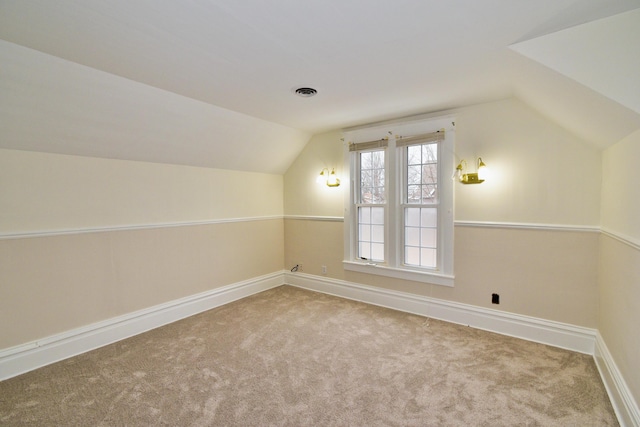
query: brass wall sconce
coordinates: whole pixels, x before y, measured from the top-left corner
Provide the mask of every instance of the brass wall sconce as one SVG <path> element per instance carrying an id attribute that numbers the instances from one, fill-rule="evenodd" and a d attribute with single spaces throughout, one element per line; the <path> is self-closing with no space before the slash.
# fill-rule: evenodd
<path id="1" fill-rule="evenodd" d="M 323 168 L 318 177 L 316 182 L 323 183 L 323 182 L 329 187 L 338 187 L 340 184 L 340 179 L 338 178 L 334 168 L 329 172 L 328 168 Z"/>
<path id="2" fill-rule="evenodd" d="M 477 172 L 471 173 L 464 173 L 467 167 L 467 163 L 464 159 L 458 165 L 454 173 L 454 178 L 457 177 L 459 181 L 463 184 L 479 184 L 485 181 L 489 172 L 487 167 L 480 157 L 476 161 L 477 167 Z"/>

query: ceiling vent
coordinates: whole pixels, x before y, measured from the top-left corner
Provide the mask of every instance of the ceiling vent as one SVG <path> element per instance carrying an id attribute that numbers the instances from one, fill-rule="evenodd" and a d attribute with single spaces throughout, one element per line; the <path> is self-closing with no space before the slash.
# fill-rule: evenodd
<path id="1" fill-rule="evenodd" d="M 295 93 L 300 96 L 303 97 L 311 97 L 317 94 L 317 90 L 309 87 L 303 87 L 295 89 Z"/>

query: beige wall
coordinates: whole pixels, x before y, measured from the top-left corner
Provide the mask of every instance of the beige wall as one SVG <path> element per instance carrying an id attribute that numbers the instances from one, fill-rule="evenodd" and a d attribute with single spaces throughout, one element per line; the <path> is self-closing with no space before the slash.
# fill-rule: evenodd
<path id="1" fill-rule="evenodd" d="M 455 190 L 455 220 L 462 221 L 508 222 L 563 225 L 599 226 L 600 219 L 601 152 L 543 117 L 515 98 L 462 109 L 457 115 L 456 128 L 456 158 L 469 160 L 481 156 L 491 171 L 491 179 L 478 186 L 456 185 Z"/>
<path id="2" fill-rule="evenodd" d="M 289 268 L 302 262 L 304 273 L 321 275 L 321 265 L 326 265 L 329 277 L 449 300 L 593 328 L 597 327 L 597 268 L 599 235 L 595 231 L 568 231 L 552 228 L 534 229 L 455 226 L 454 272 L 456 277 L 454 288 L 344 271 L 342 267 L 343 251 L 343 222 L 290 218 L 285 221 L 285 264 Z M 455 221 L 491 223 L 516 223 L 586 227 L 598 227 L 599 211 L 601 157 L 599 152 L 514 99 L 464 108 L 456 114 L 456 159 L 471 159 L 479 155 L 491 167 L 492 178 L 481 185 L 471 186 L 455 185 Z M 285 216 L 339 215 L 344 209 L 344 192 L 349 190 L 346 185 L 339 187 L 332 196 L 333 205 L 329 207 L 325 198 L 321 209 L 312 174 L 319 168 L 317 155 L 324 155 L 322 162 L 338 164 L 343 161 L 343 144 L 337 132 L 314 137 L 285 175 Z M 567 165 L 592 172 L 580 180 L 576 179 L 576 171 Z M 491 295 L 495 292 L 501 295 L 501 305 L 491 305 Z"/>
<path id="3" fill-rule="evenodd" d="M 481 185 L 469 186 L 455 185 L 455 220 L 461 221 L 510 222 L 560 225 L 599 226 L 600 220 L 601 153 L 567 131 L 550 122 L 515 98 L 461 109 L 456 114 L 455 161 L 463 159 L 470 163 L 480 155 L 491 170 L 492 178 Z M 314 136 L 286 173 L 284 202 L 286 215 L 342 216 L 344 212 L 344 193 L 348 188 L 348 171 L 344 170 L 343 145 L 339 131 Z M 337 166 L 345 184 L 333 189 L 315 184 L 315 177 L 323 167 L 332 167 Z"/>
<path id="4" fill-rule="evenodd" d="M 3 326 L 0 335 L 0 349 L 14 346 L 93 323 L 230 284 L 282 270 L 283 232 L 282 219 L 134 230 L 124 230 L 30 238 L 0 240 L 0 322 Z"/>
<path id="5" fill-rule="evenodd" d="M 83 157 L 0 149 L 0 235 L 27 232 L 49 231 L 120 226 L 142 225 L 266 216 L 279 216 L 283 214 L 282 176 L 278 175 L 140 162 Z"/>
<path id="6" fill-rule="evenodd" d="M 336 221 L 318 221 L 303 219 L 285 219 L 285 265 L 289 268 L 302 263 L 304 273 L 321 275 L 321 266 L 327 266 L 327 276 L 336 279 L 489 308 L 592 328 L 597 326 L 597 298 L 598 234 L 590 232 L 479 228 L 456 226 L 454 247 L 455 267 L 455 287 L 449 287 L 348 271 L 342 269 L 343 251 L 343 223 Z M 491 293 L 500 293 L 500 305 L 491 304 Z"/>
<path id="7" fill-rule="evenodd" d="M 285 174 L 287 178 L 284 182 L 284 205 L 285 213 L 289 215 L 344 216 L 343 201 L 344 195 L 343 190 L 348 187 L 349 178 L 348 172 L 344 170 L 343 147 L 341 132 L 336 131 L 314 136 Z M 335 169 L 341 180 L 341 187 L 329 187 L 321 183 L 317 183 L 317 177 L 324 168 Z"/>
<path id="8" fill-rule="evenodd" d="M 608 233 L 602 236 L 600 250 L 599 291 L 599 316 L 598 329 L 636 401 L 640 406 L 640 371 L 637 364 L 640 359 L 640 335 L 637 330 L 640 323 L 640 191 L 638 190 L 636 165 L 640 155 L 640 131 L 638 131 L 603 152 L 602 227 Z"/>
<path id="9" fill-rule="evenodd" d="M 177 166 L 4 150 L 0 150 L 0 285 L 0 350 L 116 316 L 274 272 L 279 272 L 283 269 L 284 237 L 282 214 L 282 176 Z M 88 228 L 106 228 L 104 232 L 78 232 Z M 211 222 L 198 225 L 174 225 L 189 222 Z M 155 224 L 174 224 L 169 226 L 135 228 Z M 52 231 L 60 235 L 36 234 Z"/>
<path id="10" fill-rule="evenodd" d="M 640 157 L 640 130 L 639 130 L 603 152 L 603 179 L 602 202 L 602 227 L 621 235 L 626 236 L 638 243 L 640 242 L 640 195 L 637 170 Z"/>

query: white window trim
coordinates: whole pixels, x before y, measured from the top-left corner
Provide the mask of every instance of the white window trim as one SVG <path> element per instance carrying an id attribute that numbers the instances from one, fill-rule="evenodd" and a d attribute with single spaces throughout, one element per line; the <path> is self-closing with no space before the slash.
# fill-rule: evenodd
<path id="1" fill-rule="evenodd" d="M 345 131 L 345 170 L 350 170 L 350 182 L 349 191 L 345 191 L 345 229 L 343 266 L 344 270 L 452 287 L 454 285 L 453 262 L 453 200 L 454 182 L 451 178 L 454 169 L 454 132 L 451 125 L 456 119 L 452 116 L 442 117 L 394 123 Z M 395 146 L 395 136 L 412 136 L 436 131 L 445 128 L 445 138 L 439 151 L 440 160 L 439 175 L 439 189 L 441 209 L 438 216 L 438 244 L 441 257 L 440 268 L 436 270 L 406 267 L 402 265 L 401 260 L 403 237 L 402 222 L 398 216 L 403 214 L 399 201 L 402 196 L 402 185 L 401 172 L 390 174 L 392 164 L 396 171 L 402 171 L 402 159 L 398 154 L 399 149 Z M 351 172 L 355 166 L 355 158 L 349 151 L 348 143 L 381 139 L 389 136 L 389 145 L 386 149 L 385 158 L 386 167 L 387 199 L 388 207 L 385 213 L 385 256 L 387 261 L 383 264 L 356 259 L 356 214 L 353 202 L 357 185 Z"/>

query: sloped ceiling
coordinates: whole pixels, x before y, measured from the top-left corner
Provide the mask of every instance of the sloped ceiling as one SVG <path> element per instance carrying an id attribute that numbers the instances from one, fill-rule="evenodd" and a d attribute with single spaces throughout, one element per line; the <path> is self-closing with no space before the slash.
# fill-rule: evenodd
<path id="1" fill-rule="evenodd" d="M 615 79 L 619 87 L 630 79 L 637 89 L 637 50 L 611 58 L 617 62 L 595 81 L 575 73 L 591 66 L 590 55 L 575 56 L 576 45 L 560 34 L 570 34 L 586 52 L 607 52 L 607 43 L 619 44 L 620 38 L 637 37 L 638 14 L 629 13 L 630 23 L 610 37 L 598 38 L 592 34 L 610 34 L 598 25 L 618 27 L 626 13 L 640 7 L 640 0 L 474 0 L 316 1 L 282 0 L 278 2 L 217 0 L 168 1 L 40 0 L 0 0 L 0 147 L 275 173 L 283 173 L 313 133 L 415 114 L 433 112 L 516 96 L 599 148 L 609 146 L 640 127 L 639 93 L 613 93 L 597 82 Z M 320 92 L 313 98 L 300 98 L 291 93 L 298 86 L 312 86 Z M 593 24 L 599 28 L 582 33 L 581 29 Z"/>
<path id="2" fill-rule="evenodd" d="M 640 113 L 640 27 L 640 8 L 628 12 L 594 21 L 514 44 L 510 48 L 545 67 L 530 66 L 523 70 L 515 86 L 516 95 L 552 120 L 561 120 L 563 125 L 585 140 L 594 142 L 602 148 L 620 140 L 638 128 Z"/>
<path id="3" fill-rule="evenodd" d="M 511 45 L 512 49 L 600 93 L 640 114 L 640 9 L 639 9 L 581 25 Z"/>
<path id="4" fill-rule="evenodd" d="M 253 117 L 97 70 L 0 40 L 0 61 L 3 65 L 0 83 L 0 148 L 14 149 L 108 158 L 282 174 L 309 140 L 310 133 Z"/>

